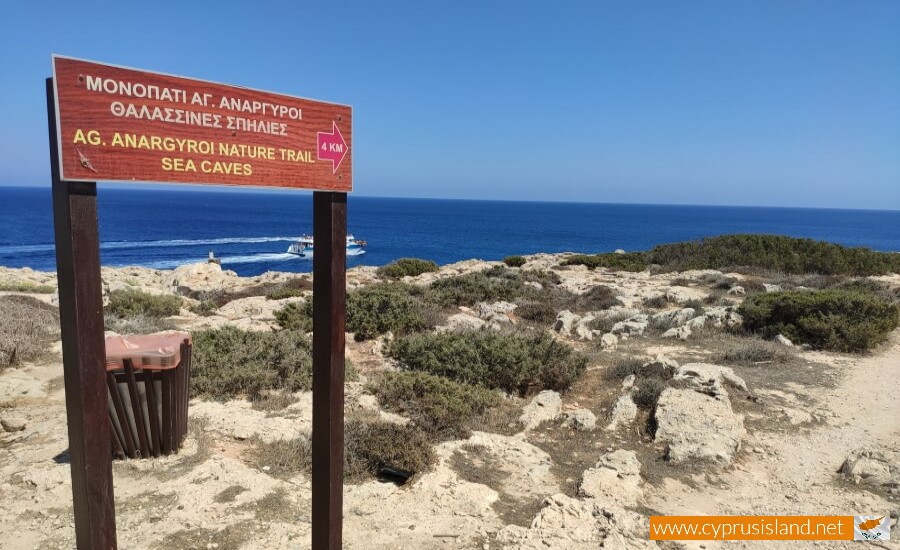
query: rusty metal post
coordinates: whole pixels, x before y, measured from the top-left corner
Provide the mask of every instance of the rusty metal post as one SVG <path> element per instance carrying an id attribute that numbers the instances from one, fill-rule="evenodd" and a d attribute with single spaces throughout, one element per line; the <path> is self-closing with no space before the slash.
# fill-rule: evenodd
<path id="1" fill-rule="evenodd" d="M 95 182 L 67 182 L 60 179 L 59 154 L 53 86 L 53 79 L 47 79 L 46 85 L 59 298 L 59 307 L 73 500 L 77 549 L 82 550 L 117 549 L 111 457 L 111 447 L 105 362 L 104 321 L 103 317 L 96 190 Z"/>
<path id="2" fill-rule="evenodd" d="M 342 545 L 342 503 L 344 444 L 344 385 L 346 245 L 346 193 L 328 192 L 313 192 L 314 252 L 313 261 L 313 401 L 312 468 L 312 550 L 339 550 Z"/>

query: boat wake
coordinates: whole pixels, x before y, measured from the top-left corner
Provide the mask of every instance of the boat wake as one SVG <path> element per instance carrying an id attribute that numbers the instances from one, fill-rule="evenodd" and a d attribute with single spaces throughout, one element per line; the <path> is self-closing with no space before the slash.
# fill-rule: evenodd
<path id="1" fill-rule="evenodd" d="M 280 242 L 291 242 L 296 241 L 297 237 L 277 236 L 273 237 L 233 237 L 209 239 L 187 239 L 140 241 L 118 241 L 100 242 L 100 248 L 104 250 L 143 248 L 156 248 L 202 246 Z M 0 255 L 40 252 L 55 252 L 55 247 L 52 242 L 32 245 L 10 245 L 0 246 Z"/>
<path id="2" fill-rule="evenodd" d="M 263 262 L 278 262 L 299 258 L 295 255 L 286 253 L 260 253 L 258 254 L 236 256 L 224 256 L 220 258 L 222 265 L 254 263 Z M 173 269 L 183 265 L 195 263 L 203 263 L 207 261 L 207 258 L 198 258 L 194 259 L 184 259 L 168 260 L 136 264 L 145 267 L 153 269 Z M 135 265 L 133 262 L 126 265 Z"/>

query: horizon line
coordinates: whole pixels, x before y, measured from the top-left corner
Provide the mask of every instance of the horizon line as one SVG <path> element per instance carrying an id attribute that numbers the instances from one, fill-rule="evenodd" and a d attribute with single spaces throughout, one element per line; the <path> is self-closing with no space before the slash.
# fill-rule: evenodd
<path id="1" fill-rule="evenodd" d="M 653 203 L 583 201 L 543 199 L 514 199 L 398 196 L 392 195 L 362 195 L 351 192 L 347 193 L 349 197 L 373 199 L 453 201 L 513 203 L 542 203 L 588 205 L 689 207 L 768 209 L 830 210 L 841 211 L 877 212 L 900 213 L 900 208 L 856 208 L 825 206 L 794 206 L 772 205 L 676 203 Z M 142 191 L 153 191 L 156 187 L 169 191 L 188 192 L 231 193 L 259 193 L 284 194 L 301 192 L 310 193 L 316 191 L 311 189 L 280 187 L 203 184 L 177 184 L 165 182 L 138 182 L 134 183 L 120 182 L 101 182 L 96 183 L 119 190 Z M 51 189 L 51 184 L 12 184 L 0 182 L 0 187 L 39 189 Z"/>

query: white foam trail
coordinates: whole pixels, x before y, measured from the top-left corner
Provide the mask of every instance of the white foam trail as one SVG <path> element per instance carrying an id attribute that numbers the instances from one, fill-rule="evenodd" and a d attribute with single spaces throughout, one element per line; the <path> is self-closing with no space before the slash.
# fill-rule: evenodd
<path id="1" fill-rule="evenodd" d="M 143 241 L 119 241 L 101 242 L 100 248 L 104 250 L 139 248 L 150 248 L 212 245 L 265 243 L 270 242 L 292 242 L 298 240 L 298 237 L 276 236 L 278 237 L 234 237 L 210 239 L 186 239 Z M 48 244 L 0 246 L 0 254 L 7 254 L 41 252 L 52 252 L 56 249 L 53 243 Z"/>
<path id="2" fill-rule="evenodd" d="M 222 265 L 262 262 L 268 262 L 283 261 L 293 259 L 302 259 L 295 255 L 287 253 L 260 253 L 260 254 L 226 257 L 220 257 Z M 137 264 L 127 264 L 130 265 L 138 265 L 154 269 L 173 269 L 187 264 L 207 262 L 207 258 L 199 258 L 195 259 L 188 259 L 168 260 Z"/>

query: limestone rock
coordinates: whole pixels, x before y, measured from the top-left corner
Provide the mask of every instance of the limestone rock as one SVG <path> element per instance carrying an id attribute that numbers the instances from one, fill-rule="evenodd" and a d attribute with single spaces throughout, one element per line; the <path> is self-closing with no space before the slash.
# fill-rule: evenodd
<path id="1" fill-rule="evenodd" d="M 46 397 L 46 392 L 43 383 L 21 370 L 10 370 L 0 374 L 0 399 L 21 397 L 28 398 L 39 398 Z"/>
<path id="2" fill-rule="evenodd" d="M 679 363 L 663 354 L 659 354 L 651 361 L 644 363 L 640 368 L 640 373 L 646 377 L 652 377 L 664 379 L 670 379 L 675 376 L 679 369 Z"/>
<path id="3" fill-rule="evenodd" d="M 596 463 L 595 467 L 585 471 L 579 489 L 580 494 L 592 498 L 600 499 L 604 503 L 613 503 L 620 506 L 634 507 L 643 496 L 643 492 L 640 486 L 640 471 L 641 465 L 634 452 L 621 449 L 605 455 Z"/>
<path id="4" fill-rule="evenodd" d="M 666 330 L 662 335 L 663 338 L 676 338 L 680 340 L 688 340 L 692 333 L 690 326 L 685 325 Z"/>
<path id="5" fill-rule="evenodd" d="M 557 319 L 553 327 L 555 331 L 563 335 L 570 336 L 572 335 L 572 331 L 578 322 L 580 317 L 568 310 L 563 310 L 558 314 Z"/>
<path id="6" fill-rule="evenodd" d="M 532 429 L 545 421 L 554 420 L 560 415 L 562 403 L 559 393 L 551 390 L 544 390 L 536 395 L 529 404 L 525 406 L 519 420 L 526 430 Z"/>
<path id="7" fill-rule="evenodd" d="M 599 548 L 621 550 L 629 549 L 646 550 L 659 548 L 649 539 L 646 517 L 615 506 L 607 506 L 597 499 L 579 499 L 560 494 L 555 494 L 545 499 L 543 508 L 534 519 L 528 528 L 516 525 L 506 526 L 497 533 L 496 539 L 502 548 L 512 550 L 595 550 Z"/>
<path id="8" fill-rule="evenodd" d="M 873 447 L 862 447 L 853 450 L 843 463 L 840 469 L 840 473 L 850 478 L 855 482 L 883 489 L 895 488 L 900 486 L 900 453 Z"/>
<path id="9" fill-rule="evenodd" d="M 610 415 L 610 420 L 605 429 L 608 430 L 615 430 L 621 425 L 627 425 L 634 421 L 638 413 L 638 409 L 632 398 L 630 392 L 621 396 L 616 402 Z M 632 378 L 631 383 L 633 387 L 634 382 Z"/>
<path id="10" fill-rule="evenodd" d="M 688 363 L 678 368 L 673 379 L 687 382 L 697 391 L 707 393 L 713 396 L 727 399 L 728 393 L 724 386 L 728 385 L 745 391 L 749 391 L 745 381 L 734 373 L 733 368 L 705 363 Z"/>
<path id="11" fill-rule="evenodd" d="M 177 293 L 184 295 L 195 293 L 226 290 L 241 284 L 241 280 L 234 271 L 223 270 L 219 264 L 205 262 L 183 265 L 177 268 L 165 277 L 164 283 L 166 287 Z"/>
<path id="12" fill-rule="evenodd" d="M 668 443 L 667 455 L 670 460 L 677 462 L 692 460 L 708 460 L 723 464 L 731 463 L 745 433 L 743 426 L 743 417 L 734 413 L 727 398 L 718 399 L 690 389 L 666 388 L 660 396 L 655 413 L 657 428 L 654 440 Z"/>
<path id="13" fill-rule="evenodd" d="M 781 285 L 766 283 L 762 283 L 766 293 L 773 292 L 780 292 L 782 289 Z"/>
<path id="14" fill-rule="evenodd" d="M 0 418 L 0 427 L 2 427 L 3 431 L 10 432 L 14 432 L 23 431 L 26 427 L 27 423 L 24 417 L 8 412 L 4 412 Z"/>
<path id="15" fill-rule="evenodd" d="M 586 431 L 593 430 L 596 426 L 597 419 L 595 414 L 591 411 L 587 409 L 579 409 L 570 411 L 565 414 L 566 418 L 564 422 L 564 425 L 579 431 Z"/>
<path id="16" fill-rule="evenodd" d="M 632 336 L 638 336 L 643 334 L 649 324 L 649 317 L 645 314 L 639 314 L 625 320 L 615 323 L 611 330 L 611 334 L 622 334 Z"/>
<path id="17" fill-rule="evenodd" d="M 484 320 L 500 323 L 511 323 L 512 320 L 508 314 L 515 310 L 518 305 L 508 302 L 500 301 L 492 304 L 484 303 L 479 303 L 476 307 L 479 317 Z"/>
<path id="18" fill-rule="evenodd" d="M 453 330 L 453 331 L 476 330 L 482 328 L 486 323 L 482 319 L 463 313 L 459 313 L 448 316 L 445 324 L 435 329 L 441 331 Z"/>
<path id="19" fill-rule="evenodd" d="M 793 347 L 794 345 L 792 341 L 783 335 L 782 334 L 778 334 L 774 339 L 775 342 L 782 345 L 789 347 Z"/>
<path id="20" fill-rule="evenodd" d="M 737 296 L 742 296 L 746 295 L 746 291 L 744 287 L 740 285 L 733 285 L 727 292 L 727 294 Z"/>
<path id="21" fill-rule="evenodd" d="M 695 288 L 679 286 L 672 286 L 666 292 L 666 297 L 670 302 L 681 303 L 696 300 L 702 300 L 707 297 L 707 293 L 699 289 Z"/>
<path id="22" fill-rule="evenodd" d="M 672 328 L 680 326 L 696 316 L 696 310 L 693 308 L 683 308 L 659 312 L 651 316 L 652 323 L 656 326 L 668 327 Z"/>
<path id="23" fill-rule="evenodd" d="M 600 338 L 600 346 L 601 350 L 613 351 L 617 349 L 618 341 L 618 337 L 611 333 L 605 333 Z"/>

